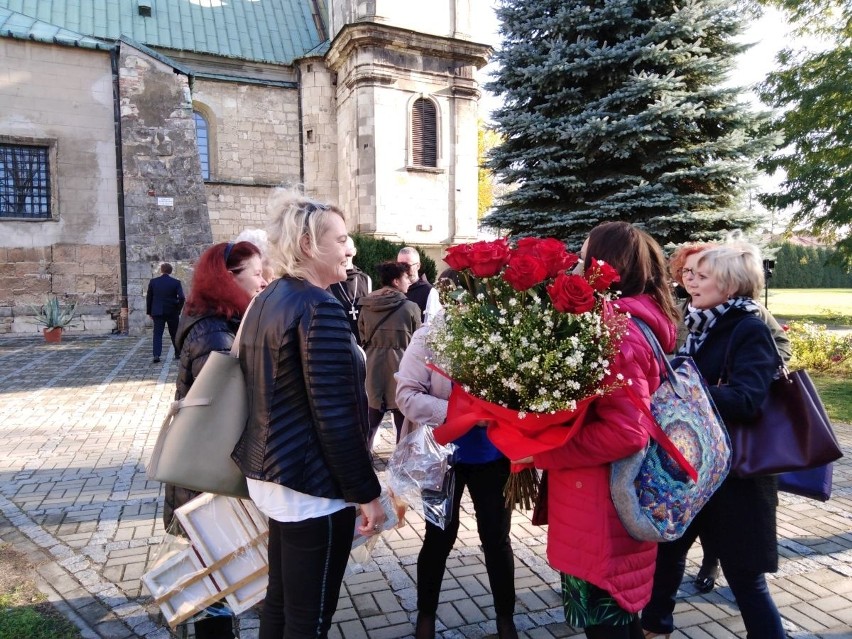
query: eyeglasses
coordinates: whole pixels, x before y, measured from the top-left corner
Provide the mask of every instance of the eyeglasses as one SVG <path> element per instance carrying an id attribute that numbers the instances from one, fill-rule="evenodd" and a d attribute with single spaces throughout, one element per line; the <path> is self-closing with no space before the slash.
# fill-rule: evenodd
<path id="1" fill-rule="evenodd" d="M 685 276 L 694 277 L 696 274 L 695 270 L 691 268 L 681 268 L 679 272 L 683 276 Z"/>

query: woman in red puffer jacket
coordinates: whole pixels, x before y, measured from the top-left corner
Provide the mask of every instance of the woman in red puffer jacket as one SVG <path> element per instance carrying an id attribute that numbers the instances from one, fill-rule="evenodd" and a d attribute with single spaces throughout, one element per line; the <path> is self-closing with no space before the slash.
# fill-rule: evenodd
<path id="1" fill-rule="evenodd" d="M 653 581 L 657 544 L 633 540 L 620 522 L 609 493 L 610 463 L 639 451 L 648 444 L 649 435 L 641 423 L 644 418 L 622 388 L 596 400 L 575 436 L 564 447 L 533 456 L 536 467 L 548 470 L 549 482 L 548 513 L 549 521 L 547 555 L 550 564 L 561 573 L 564 608 L 568 625 L 584 628 L 587 638 L 642 639 L 638 613 L 649 600 Z M 678 315 L 668 280 L 666 265 L 660 246 L 648 234 L 625 222 L 609 222 L 593 228 L 581 251 L 581 265 L 587 269 L 593 257 L 615 267 L 621 279 L 611 286 L 622 294 L 615 305 L 648 323 L 666 352 L 674 348 Z M 660 380 L 660 369 L 649 344 L 635 327 L 626 334 L 610 368 L 612 377 L 619 373 L 632 382 L 632 390 L 648 403 Z"/>

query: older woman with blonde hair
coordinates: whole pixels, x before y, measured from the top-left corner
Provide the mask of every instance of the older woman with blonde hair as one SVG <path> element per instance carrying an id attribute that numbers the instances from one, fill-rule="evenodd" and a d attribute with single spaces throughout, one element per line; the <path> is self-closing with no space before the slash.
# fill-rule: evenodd
<path id="1" fill-rule="evenodd" d="M 755 302 L 764 284 L 763 268 L 758 248 L 745 242 L 735 242 L 710 248 L 698 254 L 692 272 L 684 281 L 691 298 L 690 308 L 685 318 L 689 334 L 679 353 L 691 356 L 707 382 L 712 397 L 724 422 L 746 424 L 755 419 L 780 362 L 778 350 Z M 749 639 L 783 639 L 785 635 L 780 616 L 767 587 L 765 573 L 777 571 L 778 564 L 776 533 L 777 482 L 774 476 L 740 478 L 729 475 L 679 540 L 659 545 L 651 599 L 641 615 L 646 637 L 669 636 L 674 630 L 675 595 L 684 573 L 687 551 L 699 533 L 706 552 L 719 558 L 722 569 L 742 614 Z"/>
<path id="2" fill-rule="evenodd" d="M 259 639 L 326 637 L 335 611 L 356 524 L 355 504 L 360 504 L 362 519 L 357 532 L 366 535 L 378 533 L 386 518 L 379 501 L 380 488 L 367 447 L 367 401 L 364 388 L 365 363 L 353 337 L 342 305 L 325 289 L 346 278 L 347 232 L 344 214 L 338 207 L 314 201 L 295 191 L 276 190 L 269 201 L 268 258 L 277 278 L 257 297 L 244 318 L 239 355 L 248 391 L 249 415 L 244 433 L 231 456 L 247 477 L 250 496 L 269 519 L 269 584 L 261 618 Z"/>

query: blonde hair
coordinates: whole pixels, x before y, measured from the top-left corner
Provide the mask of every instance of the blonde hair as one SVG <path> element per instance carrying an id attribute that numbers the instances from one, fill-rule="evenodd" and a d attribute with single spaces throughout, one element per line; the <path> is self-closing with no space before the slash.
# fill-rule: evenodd
<path id="1" fill-rule="evenodd" d="M 758 247 L 745 241 L 733 241 L 704 250 L 699 256 L 698 264 L 703 267 L 716 278 L 721 291 L 726 292 L 733 296 L 758 298 L 764 286 L 764 273 L 760 251 Z"/>
<path id="2" fill-rule="evenodd" d="M 289 276 L 305 280 L 306 273 L 305 264 L 308 258 L 301 244 L 303 236 L 308 238 L 311 252 L 315 254 L 320 253 L 317 240 L 328 229 L 330 215 L 337 215 L 346 222 L 345 214 L 336 206 L 319 202 L 306 197 L 300 190 L 294 189 L 276 188 L 268 199 L 267 210 L 270 220 L 267 227 L 268 241 L 268 256 L 269 262 L 276 276 Z"/>

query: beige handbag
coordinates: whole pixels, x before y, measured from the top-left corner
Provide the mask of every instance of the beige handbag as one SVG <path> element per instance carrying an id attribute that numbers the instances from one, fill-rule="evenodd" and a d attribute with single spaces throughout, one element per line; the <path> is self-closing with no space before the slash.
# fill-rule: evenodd
<path id="1" fill-rule="evenodd" d="M 244 377 L 236 354 L 240 335 L 238 330 L 231 353 L 212 352 L 183 400 L 173 402 L 164 421 L 146 470 L 149 479 L 172 484 L 198 491 L 243 498 L 249 497 L 246 479 L 230 456 L 244 430 L 248 413 L 247 396 Z"/>

